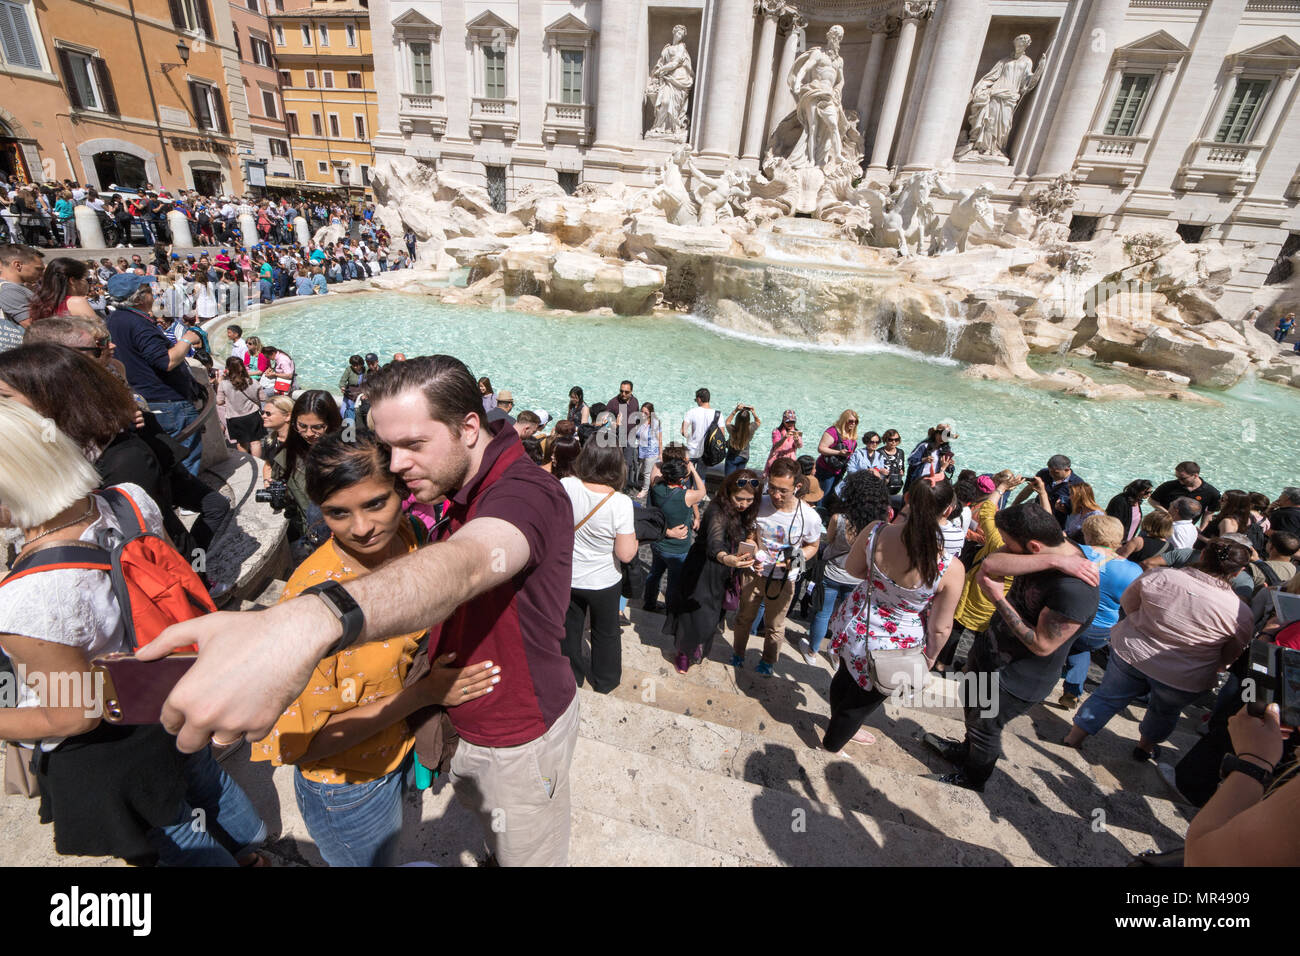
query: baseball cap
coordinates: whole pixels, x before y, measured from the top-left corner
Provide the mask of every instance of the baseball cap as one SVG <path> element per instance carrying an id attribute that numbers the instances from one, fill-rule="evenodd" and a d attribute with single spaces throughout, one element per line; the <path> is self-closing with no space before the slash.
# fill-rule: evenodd
<path id="1" fill-rule="evenodd" d="M 111 277 L 105 286 L 109 295 L 116 299 L 125 299 L 131 296 L 141 284 L 148 283 L 152 284 L 155 277 L 146 275 L 141 276 L 131 273 L 120 273 Z"/>
<path id="2" fill-rule="evenodd" d="M 789 422 L 793 422 L 797 421 L 797 417 L 795 411 L 787 408 L 782 415 L 782 423 Z"/>
<path id="3" fill-rule="evenodd" d="M 366 354 L 365 358 L 367 362 L 378 362 L 378 355 L 372 352 Z"/>
<path id="4" fill-rule="evenodd" d="M 180 258 L 179 254 L 173 253 L 172 253 L 170 258 L 173 260 L 179 260 Z"/>
<path id="5" fill-rule="evenodd" d="M 535 413 L 540 420 L 540 427 L 545 427 L 550 422 L 551 418 L 550 414 L 544 410 L 535 410 Z"/>

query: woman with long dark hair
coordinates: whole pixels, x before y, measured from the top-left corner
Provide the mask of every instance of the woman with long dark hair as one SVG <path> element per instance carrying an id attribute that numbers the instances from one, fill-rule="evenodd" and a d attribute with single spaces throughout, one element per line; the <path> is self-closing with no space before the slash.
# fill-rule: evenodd
<path id="1" fill-rule="evenodd" d="M 77 315 L 95 319 L 101 318 L 90 305 L 87 296 L 90 290 L 90 271 L 87 265 L 82 261 L 66 257 L 59 257 L 48 262 L 29 310 L 29 316 L 32 321 L 56 315 Z"/>
<path id="2" fill-rule="evenodd" d="M 854 471 L 843 479 L 831 506 L 832 515 L 829 522 L 823 548 L 822 602 L 809 628 L 809 637 L 800 640 L 800 651 L 808 665 L 816 665 L 818 651 L 828 632 L 828 627 L 833 614 L 861 581 L 845 569 L 852 545 L 861 530 L 889 518 L 890 506 L 888 490 L 884 479 L 870 470 Z M 833 670 L 836 658 L 831 658 Z"/>
<path id="3" fill-rule="evenodd" d="M 1149 498 L 1153 489 L 1153 483 L 1146 479 L 1138 479 L 1129 483 L 1121 492 L 1110 499 L 1106 507 L 1106 514 L 1119 520 L 1123 526 L 1123 542 L 1127 542 L 1140 532 L 1142 517 L 1141 503 Z"/>
<path id="4" fill-rule="evenodd" d="M 226 425 L 227 433 L 240 449 L 257 457 L 261 457 L 261 439 L 266 433 L 261 417 L 260 389 L 257 383 L 252 380 L 242 360 L 234 355 L 226 359 L 224 375 L 219 384 L 217 392 L 217 403 L 226 408 Z"/>
<path id="5" fill-rule="evenodd" d="M 753 566 L 754 552 L 738 553 L 738 548 L 753 532 L 761 502 L 762 476 L 753 470 L 741 468 L 728 474 L 702 517 L 700 530 L 683 564 L 676 595 L 669 594 L 664 632 L 674 636 L 676 670 L 682 674 L 709 655 L 713 642 L 724 620 L 728 592 L 738 571 Z"/>
<path id="6" fill-rule="evenodd" d="M 1140 738 L 1132 756 L 1140 761 L 1153 758 L 1158 745 L 1172 734 L 1183 708 L 1215 685 L 1217 674 L 1227 669 L 1247 646 L 1255 630 L 1251 609 L 1233 592 L 1232 581 L 1250 562 L 1250 548 L 1225 538 L 1215 538 L 1207 544 L 1195 565 L 1149 572 L 1136 579 L 1123 593 L 1120 604 L 1125 616 L 1110 629 L 1110 658 L 1100 686 L 1082 703 L 1064 744 L 1079 748 L 1085 738 L 1099 732 L 1113 715 L 1139 697 L 1149 694 L 1146 712 L 1139 727 Z"/>
<path id="7" fill-rule="evenodd" d="M 1105 514 L 1097 503 L 1091 485 L 1085 482 L 1080 482 L 1069 487 L 1070 512 L 1067 516 L 1063 530 L 1067 536 L 1077 541 L 1082 541 L 1082 524 L 1088 517 Z"/>
<path id="8" fill-rule="evenodd" d="M 482 397 L 484 413 L 491 412 L 497 405 L 496 394 L 488 376 L 483 376 L 478 379 L 478 386 Z"/>
<path id="9" fill-rule="evenodd" d="M 551 473 L 559 480 L 574 474 L 574 466 L 583 446 L 575 434 L 558 439 L 553 445 L 551 463 Z"/>
<path id="10" fill-rule="evenodd" d="M 724 474 L 728 475 L 746 466 L 749 460 L 752 440 L 762 423 L 752 405 L 738 404 L 725 421 L 725 426 L 728 437 L 727 444 L 727 454 L 724 464 Z"/>
<path id="11" fill-rule="evenodd" d="M 941 522 L 955 506 L 953 485 L 940 476 L 915 480 L 906 493 L 907 506 L 901 520 L 889 525 L 879 521 L 858 532 L 845 563 L 845 572 L 862 580 L 831 620 L 832 648 L 840 663 L 830 689 L 831 717 L 822 746 L 836 753 L 851 739 L 870 745 L 876 739 L 869 733 L 857 733 L 864 722 L 903 680 L 916 692 L 949 638 L 965 575 L 961 563 L 943 549 Z"/>
<path id="12" fill-rule="evenodd" d="M 580 386 L 575 386 L 570 389 L 568 410 L 566 417 L 575 427 L 580 425 L 589 424 L 593 421 L 590 407 L 584 402 L 584 391 Z"/>
<path id="13" fill-rule="evenodd" d="M 272 462 L 272 480 L 286 483 L 286 514 L 289 526 L 288 537 L 295 567 L 329 536 L 329 530 L 307 492 L 304 463 L 312 445 L 325 435 L 338 431 L 342 425 L 341 414 L 332 395 L 324 390 L 306 390 L 295 400 L 286 444 Z"/>

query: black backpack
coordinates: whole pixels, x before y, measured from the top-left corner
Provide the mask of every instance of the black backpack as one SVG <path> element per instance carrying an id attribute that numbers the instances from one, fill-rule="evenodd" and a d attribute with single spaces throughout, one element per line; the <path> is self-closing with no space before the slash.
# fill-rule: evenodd
<path id="1" fill-rule="evenodd" d="M 701 458 L 706 466 L 713 466 L 721 463 L 726 460 L 728 447 L 726 438 L 719 424 L 721 411 L 718 411 L 706 432 L 701 450 Z"/>

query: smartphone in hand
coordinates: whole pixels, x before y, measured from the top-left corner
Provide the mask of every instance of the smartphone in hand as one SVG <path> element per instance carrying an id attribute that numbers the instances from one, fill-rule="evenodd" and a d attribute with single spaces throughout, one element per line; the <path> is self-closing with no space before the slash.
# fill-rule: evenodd
<path id="1" fill-rule="evenodd" d="M 163 705 L 175 686 L 197 659 L 197 652 L 173 654 L 156 661 L 140 661 L 131 654 L 118 653 L 96 658 L 92 663 L 97 684 L 102 688 L 103 719 L 113 724 L 132 725 L 159 723 Z"/>

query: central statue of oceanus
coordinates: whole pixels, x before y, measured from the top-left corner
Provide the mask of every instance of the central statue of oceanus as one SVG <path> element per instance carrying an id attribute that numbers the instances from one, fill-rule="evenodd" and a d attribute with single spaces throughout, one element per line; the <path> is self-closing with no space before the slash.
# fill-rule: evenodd
<path id="1" fill-rule="evenodd" d="M 796 108 L 779 123 L 768 143 L 768 156 L 787 160 L 792 169 L 815 168 L 828 172 L 850 166 L 859 167 L 864 154 L 864 145 L 854 116 L 850 116 L 843 108 L 844 66 L 839 50 L 845 32 L 841 26 L 835 25 L 827 30 L 825 47 L 811 47 L 797 58 L 786 81 L 796 103 Z"/>

